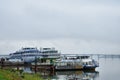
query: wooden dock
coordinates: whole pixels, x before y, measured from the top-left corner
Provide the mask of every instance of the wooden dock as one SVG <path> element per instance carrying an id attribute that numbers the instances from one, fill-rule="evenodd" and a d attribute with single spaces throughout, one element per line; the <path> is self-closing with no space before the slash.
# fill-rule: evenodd
<path id="1" fill-rule="evenodd" d="M 0 67 L 1 69 L 8 68 L 17 68 L 19 71 L 20 67 L 29 67 L 36 72 L 39 71 L 43 70 L 46 71 L 44 70 L 54 71 L 55 70 L 53 65 L 51 64 L 35 64 L 27 63 L 29 64 L 22 62 L 16 62 L 4 61 L 0 61 Z"/>

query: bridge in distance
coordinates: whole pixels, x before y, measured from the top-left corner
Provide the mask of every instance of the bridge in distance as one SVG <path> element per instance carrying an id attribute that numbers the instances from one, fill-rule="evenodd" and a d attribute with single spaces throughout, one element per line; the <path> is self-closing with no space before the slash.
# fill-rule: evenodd
<path id="1" fill-rule="evenodd" d="M 120 54 L 61 54 L 61 56 L 92 56 L 90 57 L 95 56 L 99 58 L 120 58 Z M 9 55 L 0 55 L 0 58 L 9 58 Z"/>

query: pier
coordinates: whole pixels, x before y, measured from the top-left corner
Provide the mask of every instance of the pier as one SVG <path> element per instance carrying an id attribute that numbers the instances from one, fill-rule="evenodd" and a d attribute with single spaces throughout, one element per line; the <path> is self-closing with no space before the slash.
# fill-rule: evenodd
<path id="1" fill-rule="evenodd" d="M 0 55 L 0 67 L 1 69 L 9 67 L 10 68 L 17 68 L 18 71 L 20 68 L 21 67 L 29 67 L 36 72 L 39 71 L 44 70 L 45 71 L 49 70 L 50 71 L 55 71 L 55 65 L 52 64 L 54 63 L 40 63 L 36 61 L 31 63 L 27 63 L 27 64 L 24 62 L 11 62 L 6 59 L 10 56 L 6 55 Z M 61 56 L 74 56 L 72 57 L 77 56 L 81 56 L 81 55 L 85 56 L 89 56 L 94 57 L 95 55 L 98 59 L 103 58 L 120 58 L 120 54 L 61 54 Z M 59 67 L 64 67 L 62 68 L 66 67 L 65 68 L 67 67 L 71 69 L 69 70 L 72 70 L 72 68 L 69 66 L 58 66 L 58 68 L 59 70 Z M 81 65 L 78 69 L 82 69 Z M 79 66 L 72 65 L 76 67 L 75 68 Z M 74 70 L 74 67 L 73 69 Z"/>

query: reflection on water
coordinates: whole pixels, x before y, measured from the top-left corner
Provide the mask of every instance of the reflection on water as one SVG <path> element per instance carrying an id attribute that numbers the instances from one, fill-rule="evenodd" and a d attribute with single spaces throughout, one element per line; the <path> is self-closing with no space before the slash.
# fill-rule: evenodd
<path id="1" fill-rule="evenodd" d="M 33 73 L 33 72 L 30 67 L 24 67 L 23 71 L 26 73 Z"/>
<path id="2" fill-rule="evenodd" d="M 99 72 L 97 71 L 58 71 L 54 72 L 46 71 L 39 71 L 39 72 L 44 79 L 57 80 L 97 80 L 95 78 L 99 76 Z M 30 73 L 34 73 L 34 71 L 30 71 L 32 70 L 28 67 L 25 67 L 24 70 L 24 72 Z"/>
<path id="3" fill-rule="evenodd" d="M 51 76 L 51 80 L 94 80 L 97 76 L 98 78 L 99 72 L 93 71 L 92 72 L 90 71 L 66 71 L 62 72 L 64 71 L 58 71 L 60 72 L 55 72 L 55 74 L 52 78 Z"/>

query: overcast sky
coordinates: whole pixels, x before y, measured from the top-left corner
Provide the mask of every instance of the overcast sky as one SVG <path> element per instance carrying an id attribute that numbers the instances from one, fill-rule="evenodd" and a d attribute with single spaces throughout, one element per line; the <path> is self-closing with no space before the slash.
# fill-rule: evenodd
<path id="1" fill-rule="evenodd" d="M 106 54 L 120 54 L 120 0 L 0 0 L 0 54 L 10 54 L 8 53 L 14 52 L 22 47 L 54 47 L 63 53 L 67 53 L 71 54 L 75 53 L 80 54 L 88 53 L 99 54 L 101 53 Z"/>

